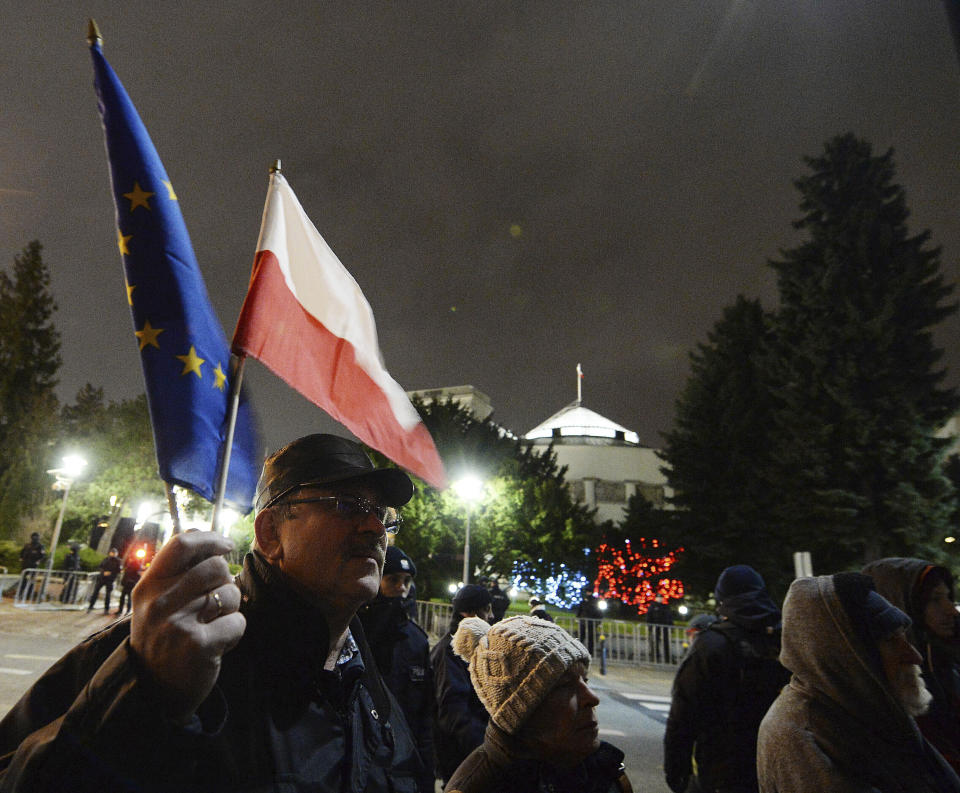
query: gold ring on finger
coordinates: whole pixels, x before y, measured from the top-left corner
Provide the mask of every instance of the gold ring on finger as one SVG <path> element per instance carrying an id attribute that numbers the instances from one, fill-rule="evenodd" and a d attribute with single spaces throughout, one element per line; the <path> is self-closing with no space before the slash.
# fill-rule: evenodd
<path id="1" fill-rule="evenodd" d="M 222 615 L 223 611 L 223 605 L 220 593 L 216 591 L 212 593 L 212 596 L 215 601 L 217 605 L 217 611 L 216 615 L 214 619 L 218 618 Z"/>

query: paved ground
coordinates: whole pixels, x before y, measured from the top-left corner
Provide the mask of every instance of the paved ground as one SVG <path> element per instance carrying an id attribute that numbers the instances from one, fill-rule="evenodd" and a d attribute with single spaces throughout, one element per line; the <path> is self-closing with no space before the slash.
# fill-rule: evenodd
<path id="1" fill-rule="evenodd" d="M 41 610 L 28 609 L 15 607 L 9 598 L 2 598 L 0 602 L 0 632 L 34 635 L 67 640 L 76 643 L 93 633 L 110 624 L 116 617 L 104 615 L 102 608 L 89 612 L 82 610 L 54 608 Z"/>

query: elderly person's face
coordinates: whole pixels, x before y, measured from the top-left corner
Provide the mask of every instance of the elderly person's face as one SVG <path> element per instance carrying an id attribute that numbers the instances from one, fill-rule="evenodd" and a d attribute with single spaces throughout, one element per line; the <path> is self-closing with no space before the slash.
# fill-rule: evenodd
<path id="1" fill-rule="evenodd" d="M 928 708 L 932 697 L 926 688 L 921 675 L 920 664 L 923 658 L 907 639 L 905 630 L 901 628 L 890 637 L 876 642 L 880 653 L 883 673 L 890 690 L 906 711 L 912 716 L 922 715 Z"/>
<path id="2" fill-rule="evenodd" d="M 950 591 L 946 584 L 942 582 L 936 585 L 931 591 L 930 597 L 924 607 L 923 620 L 925 628 L 934 635 L 942 639 L 952 639 L 954 635 L 957 614 L 955 606 L 950 597 Z"/>
<path id="3" fill-rule="evenodd" d="M 380 496 L 372 488 L 356 483 L 345 482 L 331 487 L 308 487 L 297 490 L 257 516 L 257 544 L 270 561 L 314 596 L 332 602 L 339 602 L 355 607 L 375 597 L 379 588 L 386 550 L 386 535 L 383 524 L 374 512 L 358 513 L 340 509 L 336 500 L 308 500 L 332 496 L 344 496 L 377 504 Z"/>
<path id="4" fill-rule="evenodd" d="M 521 728 L 519 734 L 535 752 L 539 760 L 551 762 L 561 767 L 574 767 L 599 747 L 598 724 L 595 708 L 600 702 L 587 684 L 586 669 L 582 664 L 575 664 L 560 680 Z"/>

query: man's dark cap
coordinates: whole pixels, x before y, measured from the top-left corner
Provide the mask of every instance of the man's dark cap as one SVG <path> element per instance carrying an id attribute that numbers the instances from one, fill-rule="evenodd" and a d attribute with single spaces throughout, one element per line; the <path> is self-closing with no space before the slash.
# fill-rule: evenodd
<path id="1" fill-rule="evenodd" d="M 727 568 L 721 573 L 717 581 L 714 592 L 717 601 L 721 602 L 735 596 L 755 592 L 764 592 L 766 589 L 764 580 L 750 565 L 736 565 Z"/>
<path id="2" fill-rule="evenodd" d="M 417 571 L 414 562 L 406 553 L 396 546 L 390 545 L 386 551 L 386 557 L 383 569 L 383 575 L 398 573 L 408 573 L 415 578 Z"/>
<path id="3" fill-rule="evenodd" d="M 858 633 L 865 638 L 874 642 L 881 641 L 890 637 L 901 629 L 907 630 L 912 624 L 911 618 L 876 592 L 874 580 L 869 576 L 857 573 L 839 573 L 832 577 L 835 591 L 840 602 Z"/>
<path id="4" fill-rule="evenodd" d="M 376 468 L 359 444 L 342 437 L 328 434 L 312 434 L 295 440 L 266 459 L 258 485 L 255 505 L 258 512 L 288 493 L 302 486 L 322 486 L 349 481 L 358 481 L 371 487 L 380 494 L 383 506 L 399 507 L 407 503 L 413 495 L 413 483 L 404 471 L 394 468 Z"/>
<path id="5" fill-rule="evenodd" d="M 490 593 L 486 587 L 476 584 L 472 585 L 468 584 L 461 587 L 453 597 L 453 606 L 455 614 L 461 612 L 465 612 L 478 613 L 484 606 L 492 605 L 492 598 Z"/>

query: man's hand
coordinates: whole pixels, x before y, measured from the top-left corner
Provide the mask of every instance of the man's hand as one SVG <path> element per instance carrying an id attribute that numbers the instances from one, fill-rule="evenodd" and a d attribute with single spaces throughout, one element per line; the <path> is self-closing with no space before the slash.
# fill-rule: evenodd
<path id="1" fill-rule="evenodd" d="M 241 597 L 223 555 L 233 548 L 232 541 L 214 532 L 192 531 L 176 535 L 163 547 L 132 592 L 133 610 L 130 641 L 132 649 L 163 693 L 167 715 L 181 723 L 186 723 L 213 688 L 219 673 L 222 655 L 238 643 L 245 629 L 245 618 L 238 611 Z"/>

